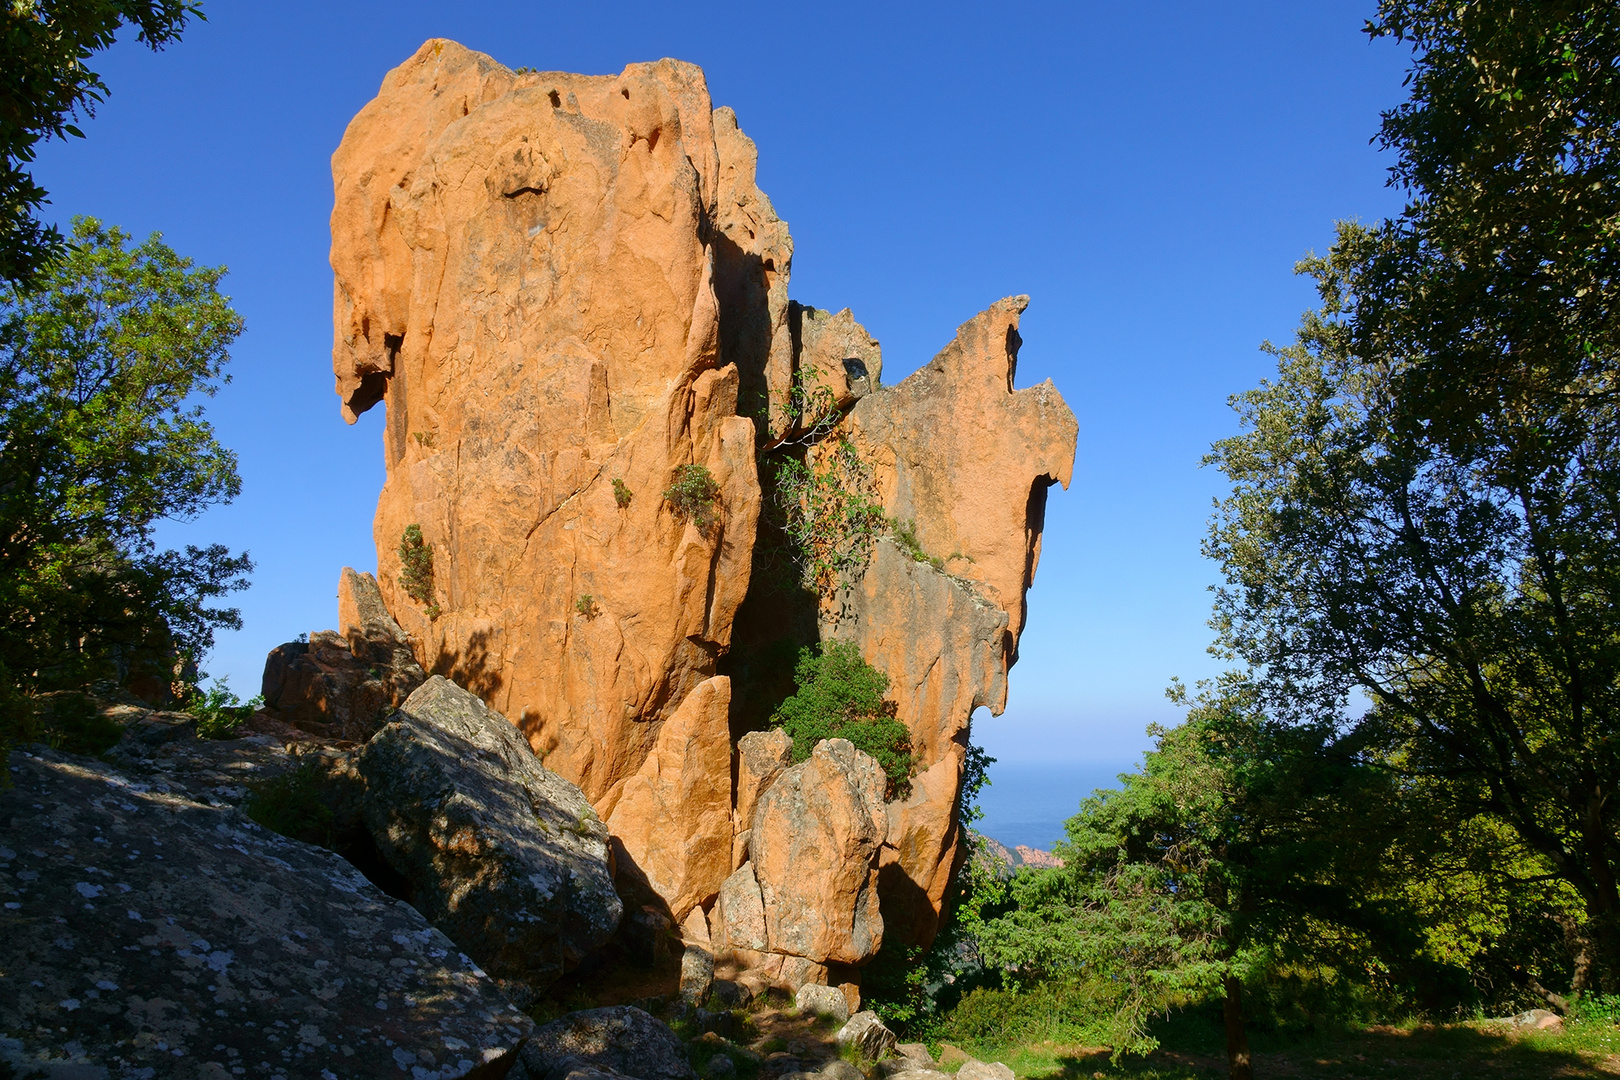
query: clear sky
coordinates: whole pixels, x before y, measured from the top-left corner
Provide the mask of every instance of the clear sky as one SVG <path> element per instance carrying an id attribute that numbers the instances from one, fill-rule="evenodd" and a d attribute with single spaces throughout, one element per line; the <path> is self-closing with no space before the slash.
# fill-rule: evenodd
<path id="1" fill-rule="evenodd" d="M 731 105 L 760 150 L 759 180 L 795 237 L 791 295 L 816 307 L 849 307 L 883 345 L 887 383 L 926 363 L 964 321 L 1003 295 L 1030 293 L 1018 385 L 1053 378 L 1081 424 L 1074 484 L 1050 499 L 1044 550 L 1006 716 L 976 720 L 975 737 L 1002 761 L 1129 762 L 1146 744 L 1144 725 L 1177 717 L 1161 694 L 1169 679 L 1213 675 L 1206 623 L 1215 571 L 1198 549 L 1221 478 L 1198 465 L 1210 442 L 1235 429 L 1226 399 L 1268 373 L 1260 342 L 1286 339 L 1315 294 L 1291 269 L 1306 251 L 1327 247 L 1335 218 L 1381 218 L 1400 206 L 1371 140 L 1381 110 L 1399 101 L 1407 53 L 1360 32 L 1372 1 L 1099 3 L 539 4 L 204 0 L 208 19 L 156 56 L 128 39 L 91 61 L 113 90 L 82 139 L 43 145 L 37 169 L 57 221 L 88 212 L 142 235 L 158 229 L 182 255 L 231 268 L 225 286 L 248 325 L 233 354 L 234 381 L 208 407 L 222 440 L 240 453 L 244 492 L 234 504 L 159 534 L 167 544 L 220 540 L 255 557 L 254 588 L 238 597 L 246 627 L 223 637 L 204 667 L 246 697 L 257 690 L 266 651 L 301 632 L 334 626 L 339 567 L 376 568 L 370 521 L 383 476 L 381 408 L 350 428 L 341 421 L 330 368 L 329 159 L 349 119 L 426 37 L 448 36 L 510 65 L 601 74 L 669 55 L 702 65 L 715 103 Z"/>

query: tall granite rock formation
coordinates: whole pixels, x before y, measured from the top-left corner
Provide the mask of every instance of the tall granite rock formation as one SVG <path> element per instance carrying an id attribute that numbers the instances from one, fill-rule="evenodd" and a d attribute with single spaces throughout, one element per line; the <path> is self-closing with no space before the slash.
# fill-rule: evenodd
<path id="1" fill-rule="evenodd" d="M 703 915 L 758 968 L 785 984 L 845 978 L 889 937 L 930 940 L 960 848 L 956 811 L 972 709 L 1001 710 L 1038 556 L 1047 487 L 1070 480 L 1076 423 L 1052 385 L 1013 389 L 1022 297 L 1002 301 L 963 326 L 951 346 L 896 388 L 881 387 L 881 349 L 847 310 L 833 314 L 788 300 L 792 238 L 756 182 L 757 151 L 728 108 L 712 109 L 700 70 L 672 60 L 632 65 L 615 77 L 514 71 L 452 42 L 434 39 L 386 77 L 378 96 L 353 119 L 333 159 L 334 369 L 346 419 L 384 402 L 387 478 L 374 519 L 382 597 L 424 668 L 470 688 L 520 728 L 548 766 L 581 787 L 612 834 L 620 875 L 663 900 L 676 924 Z M 910 728 L 921 766 L 904 801 L 884 804 L 857 751 L 833 747 L 789 768 L 779 737 L 735 738 L 769 702 L 757 672 L 740 682 L 722 669 L 745 596 L 754 610 L 750 639 L 849 640 L 890 676 L 898 716 Z M 789 616 L 750 590 L 761 501 L 758 455 L 793 451 L 816 469 L 835 446 L 854 448 L 893 527 L 862 567 Z M 809 428 L 794 387 L 809 385 L 837 410 Z M 850 796 L 831 809 L 818 796 L 836 774 Z M 681 481 L 697 499 L 665 497 Z"/>

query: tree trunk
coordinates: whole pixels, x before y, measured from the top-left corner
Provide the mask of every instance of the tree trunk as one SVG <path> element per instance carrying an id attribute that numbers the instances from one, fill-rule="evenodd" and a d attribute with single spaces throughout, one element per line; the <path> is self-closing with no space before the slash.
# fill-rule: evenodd
<path id="1" fill-rule="evenodd" d="M 1228 975 L 1225 979 L 1225 997 L 1223 1007 L 1223 1015 L 1229 1064 L 1229 1080 L 1254 1080 L 1247 1036 L 1241 1009 L 1241 982 L 1236 976 Z"/>

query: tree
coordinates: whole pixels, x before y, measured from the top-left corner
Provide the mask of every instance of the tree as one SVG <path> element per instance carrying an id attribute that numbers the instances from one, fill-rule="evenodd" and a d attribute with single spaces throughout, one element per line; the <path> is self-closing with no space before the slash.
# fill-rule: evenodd
<path id="1" fill-rule="evenodd" d="M 84 135 L 70 120 L 81 112 L 90 116 L 109 91 L 101 78 L 84 64 L 96 52 L 111 46 L 121 25 L 138 26 L 138 39 L 155 51 L 178 38 L 191 17 L 203 18 L 199 5 L 181 0 L 15 0 L 0 7 L 0 185 L 0 280 L 21 288 L 34 281 L 47 262 L 63 253 L 63 240 L 56 227 L 43 225 L 36 216 L 49 194 L 35 182 L 25 166 L 34 159 L 36 143 L 42 139 Z"/>
<path id="2" fill-rule="evenodd" d="M 1246 430 L 1217 444 L 1210 458 L 1234 482 L 1206 545 L 1226 575 L 1215 618 L 1223 649 L 1261 670 L 1268 709 L 1302 720 L 1340 718 L 1353 692 L 1372 701 L 1356 726 L 1450 803 L 1453 819 L 1499 821 L 1582 900 L 1576 984 L 1620 989 L 1620 846 L 1613 789 L 1620 778 L 1620 424 L 1615 410 L 1620 330 L 1620 9 L 1611 3 L 1387 0 L 1368 32 L 1412 44 L 1411 100 L 1385 115 L 1380 140 L 1397 155 L 1391 178 L 1411 196 L 1399 217 L 1370 227 L 1342 223 L 1330 254 L 1300 264 L 1317 282 L 1322 302 L 1278 356 L 1278 378 L 1234 400 Z"/>
<path id="3" fill-rule="evenodd" d="M 234 455 L 218 443 L 195 396 L 211 396 L 223 381 L 229 346 L 243 325 L 217 288 L 224 268 L 195 268 L 154 236 L 131 248 L 126 233 L 80 217 L 61 259 L 47 269 L 36 292 L 0 291 L 0 681 L 29 693 L 83 685 L 95 679 L 144 677 L 166 688 L 180 663 L 195 662 L 211 646 L 215 628 L 241 626 L 236 610 L 208 606 L 207 601 L 245 586 L 252 562 L 220 545 L 159 552 L 151 539 L 153 524 L 161 519 L 190 519 L 211 505 L 231 500 L 241 489 Z"/>
<path id="4" fill-rule="evenodd" d="M 1287 920 L 1300 914 L 1287 903 L 1299 875 L 1286 871 L 1288 860 L 1304 851 L 1310 866 L 1322 861 L 1291 836 L 1280 792 L 1278 765 L 1289 757 L 1263 745 L 1289 733 L 1268 728 L 1249 711 L 1253 690 L 1242 680 L 1230 676 L 1196 702 L 1183 726 L 1149 729 L 1158 742 L 1138 772 L 1121 776 L 1122 788 L 1093 793 L 1066 824 L 1067 839 L 1055 851 L 1065 862 L 1063 869 L 1022 873 L 1012 882 L 1015 910 L 990 922 L 979 939 L 987 958 L 1024 980 L 1087 979 L 1115 998 L 1114 1051 L 1145 1052 L 1157 1045 L 1146 1029 L 1152 1013 L 1214 994 L 1222 999 L 1232 1080 L 1252 1077 L 1240 987 L 1272 964 L 1284 941 Z"/>
<path id="5" fill-rule="evenodd" d="M 884 699 L 890 685 L 887 675 L 866 662 L 852 642 L 823 641 L 818 650 L 801 649 L 795 670 L 796 692 L 781 703 L 770 722 L 793 738 L 793 761 L 805 761 L 817 744 L 829 738 L 845 738 L 882 765 L 888 781 L 886 798 L 907 794 L 914 761 L 908 728 L 895 718 L 895 703 Z"/>

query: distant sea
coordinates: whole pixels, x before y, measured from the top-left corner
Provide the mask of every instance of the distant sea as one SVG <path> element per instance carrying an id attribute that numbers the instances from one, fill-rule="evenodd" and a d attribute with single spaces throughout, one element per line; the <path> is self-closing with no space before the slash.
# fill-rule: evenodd
<path id="1" fill-rule="evenodd" d="M 1119 786 L 1117 774 L 1134 770 L 1135 760 L 1115 762 L 997 763 L 990 768 L 991 784 L 982 791 L 978 801 L 985 815 L 977 824 L 977 830 L 1011 848 L 1021 844 L 1047 851 L 1064 836 L 1063 823 L 1077 812 L 1080 801 L 1098 788 Z"/>

